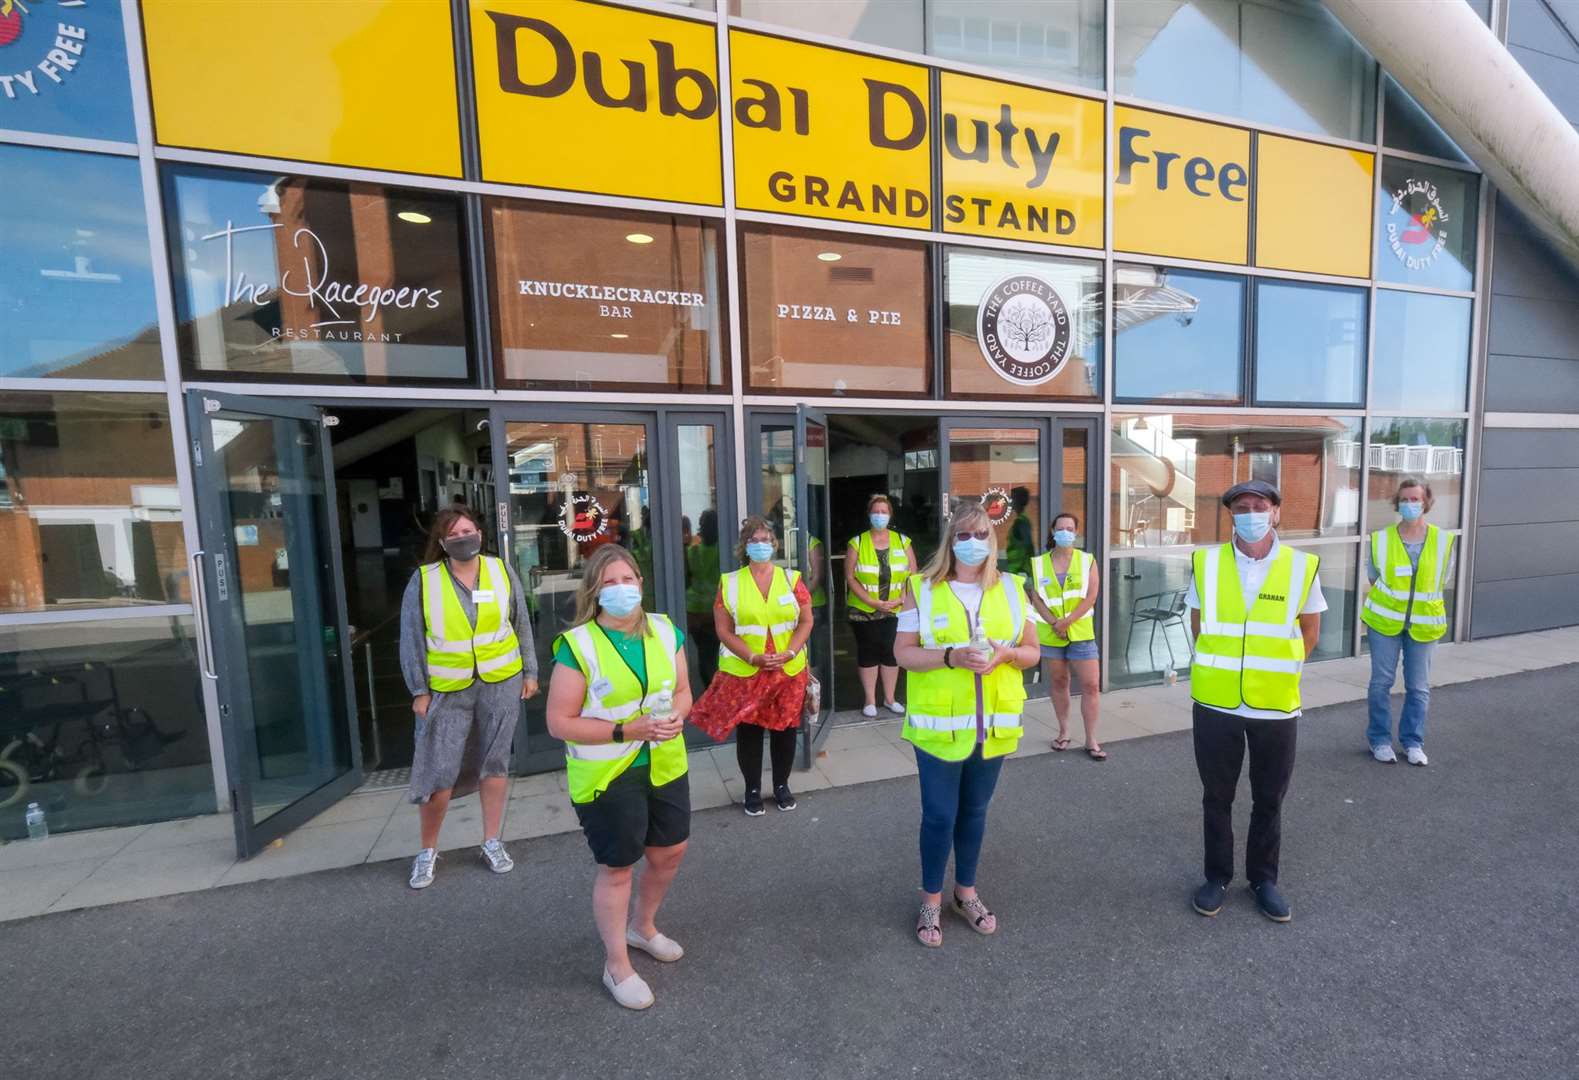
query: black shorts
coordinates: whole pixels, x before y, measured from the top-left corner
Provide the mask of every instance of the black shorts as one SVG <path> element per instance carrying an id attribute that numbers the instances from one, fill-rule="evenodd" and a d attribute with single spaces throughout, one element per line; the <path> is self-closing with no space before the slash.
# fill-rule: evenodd
<path id="1" fill-rule="evenodd" d="M 689 837 L 691 812 L 688 775 L 683 775 L 659 787 L 651 786 L 649 765 L 630 767 L 612 782 L 608 788 L 589 803 L 573 804 L 587 841 L 597 863 L 614 868 L 630 867 L 639 861 L 648 847 L 670 847 L 686 841 Z"/>
<path id="2" fill-rule="evenodd" d="M 893 652 L 897 629 L 897 616 L 867 621 L 853 621 L 849 623 L 856 641 L 857 666 L 864 668 L 883 666 L 893 667 L 898 665 Z"/>

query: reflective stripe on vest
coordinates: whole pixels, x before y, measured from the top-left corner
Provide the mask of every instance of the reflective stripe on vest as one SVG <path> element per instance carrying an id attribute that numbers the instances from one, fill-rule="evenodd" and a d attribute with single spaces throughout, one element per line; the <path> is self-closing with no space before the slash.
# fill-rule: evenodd
<path id="1" fill-rule="evenodd" d="M 429 689 L 438 692 L 455 692 L 470 686 L 477 675 L 488 683 L 502 682 L 524 668 L 518 642 L 509 618 L 511 593 L 509 579 L 502 560 L 495 557 L 480 556 L 478 588 L 473 594 L 477 620 L 475 628 L 467 619 L 452 577 L 442 561 L 420 568 L 425 628 L 426 661 Z M 476 601 L 477 592 L 492 593 L 492 599 Z"/>
<path id="2" fill-rule="evenodd" d="M 1406 617 L 1411 638 L 1424 644 L 1440 639 L 1447 631 L 1446 603 L 1443 587 L 1455 537 L 1429 524 L 1417 565 L 1412 566 L 1397 527 L 1394 525 L 1371 534 L 1371 562 L 1379 577 L 1370 586 L 1361 615 L 1367 625 L 1387 636 L 1397 636 L 1403 631 Z M 1407 588 L 1397 587 L 1406 581 Z"/>
<path id="3" fill-rule="evenodd" d="M 1197 550 L 1192 557 L 1192 571 L 1200 603 L 1201 625 L 1191 672 L 1192 698 L 1208 706 L 1225 710 L 1246 706 L 1292 713 L 1300 708 L 1299 678 L 1306 655 L 1299 619 L 1320 565 L 1317 557 L 1280 544 L 1259 595 L 1246 607 L 1232 544 Z"/>
<path id="4" fill-rule="evenodd" d="M 1064 582 L 1060 587 L 1053 565 L 1053 551 L 1044 552 L 1033 560 L 1031 570 L 1033 588 L 1056 618 L 1063 618 L 1071 612 L 1089 595 L 1096 560 L 1084 551 L 1074 550 Z M 1058 636 L 1050 624 L 1037 619 L 1037 633 L 1041 643 L 1052 646 L 1064 646 L 1073 641 L 1090 641 L 1094 639 L 1094 606 L 1071 625 L 1067 639 Z"/>
<path id="5" fill-rule="evenodd" d="M 908 539 L 896 530 L 889 530 L 889 545 L 885 552 L 876 548 L 872 534 L 869 529 L 856 538 L 856 556 L 855 579 L 869 594 L 883 600 L 891 600 L 903 595 L 903 585 L 912 572 L 907 553 Z M 885 554 L 890 568 L 890 583 L 887 595 L 879 595 L 881 562 Z M 877 610 L 850 590 L 847 599 L 850 608 L 869 613 Z"/>
<path id="6" fill-rule="evenodd" d="M 675 627 L 665 615 L 648 614 L 649 632 L 643 641 L 648 689 L 645 694 L 640 680 L 614 647 L 607 634 L 593 623 L 585 623 L 566 630 L 562 636 L 576 660 L 586 683 L 580 716 L 622 724 L 650 710 L 666 682 L 677 692 L 674 658 L 678 648 Z M 661 743 L 621 742 L 586 744 L 565 740 L 567 784 L 573 803 L 591 802 L 633 763 L 643 745 L 651 745 L 650 783 L 657 787 L 686 773 L 687 759 L 683 735 Z"/>
<path id="7" fill-rule="evenodd" d="M 772 651 L 781 652 L 785 650 L 799 622 L 800 608 L 793 590 L 801 574 L 774 566 L 767 597 L 763 596 L 747 567 L 722 576 L 720 586 L 725 608 L 734 622 L 735 633 L 756 653 L 767 653 L 770 634 L 772 639 Z M 759 671 L 744 658 L 738 657 L 726 645 L 719 644 L 719 669 L 741 677 L 750 677 Z M 798 674 L 807 664 L 805 647 L 781 669 L 788 675 Z"/>
<path id="8" fill-rule="evenodd" d="M 1005 663 L 983 678 L 963 668 L 939 668 L 931 671 L 907 673 L 908 705 L 903 737 L 927 753 L 944 760 L 962 760 L 975 751 L 979 684 L 981 689 L 980 704 L 987 735 L 982 754 L 989 758 L 1012 752 L 1023 732 L 1024 688 L 1022 672 Z M 933 585 L 916 575 L 908 583 L 917 607 L 919 644 L 928 649 L 967 646 L 972 635 L 969 614 L 947 583 Z M 993 642 L 1019 643 L 1026 620 L 1025 602 L 1019 581 L 1004 574 L 997 585 L 984 592 L 978 617 L 984 634 Z"/>

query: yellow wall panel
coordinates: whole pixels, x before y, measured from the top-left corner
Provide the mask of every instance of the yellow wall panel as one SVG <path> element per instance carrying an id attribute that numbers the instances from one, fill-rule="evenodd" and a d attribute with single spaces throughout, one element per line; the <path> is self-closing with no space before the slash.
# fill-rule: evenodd
<path id="1" fill-rule="evenodd" d="M 1114 184 L 1114 248 L 1123 251 L 1242 264 L 1247 261 L 1250 194 L 1250 134 L 1246 129 L 1115 105 Z"/>
<path id="2" fill-rule="evenodd" d="M 1371 153 L 1265 134 L 1257 135 L 1256 264 L 1262 267 L 1360 277 L 1369 276 L 1370 266 L 1375 159 Z"/>

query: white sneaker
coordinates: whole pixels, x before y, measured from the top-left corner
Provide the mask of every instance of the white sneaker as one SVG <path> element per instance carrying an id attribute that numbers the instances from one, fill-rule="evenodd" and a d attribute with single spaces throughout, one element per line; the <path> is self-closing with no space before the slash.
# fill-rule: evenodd
<path id="1" fill-rule="evenodd" d="M 890 701 L 886 707 L 892 714 L 903 716 L 906 710 L 904 705 L 898 702 Z"/>
<path id="2" fill-rule="evenodd" d="M 628 928 L 626 938 L 628 945 L 641 950 L 659 961 L 671 963 L 683 957 L 685 950 L 676 942 L 659 931 L 651 939 L 644 938 L 633 928 Z"/>
<path id="3" fill-rule="evenodd" d="M 639 975 L 635 973 L 617 985 L 605 967 L 602 978 L 603 983 L 618 1004 L 628 1009 L 641 1010 L 651 1007 L 654 1003 L 655 999 L 648 985 Z"/>
<path id="4" fill-rule="evenodd" d="M 1408 747 L 1406 750 L 1407 759 L 1409 764 L 1417 766 L 1424 766 L 1428 765 L 1428 758 L 1422 747 Z"/>
<path id="5" fill-rule="evenodd" d="M 494 838 L 485 841 L 481 848 L 482 855 L 492 871 L 497 874 L 508 873 L 514 869 L 514 863 L 499 839 Z"/>
<path id="6" fill-rule="evenodd" d="M 877 715 L 877 708 L 874 704 L 864 705 L 861 711 L 863 716 L 869 718 L 875 718 Z"/>
<path id="7" fill-rule="evenodd" d="M 1397 759 L 1394 749 L 1389 743 L 1371 747 L 1371 754 L 1376 761 L 1382 763 L 1396 763 Z"/>
<path id="8" fill-rule="evenodd" d="M 415 889 L 423 889 L 431 885 L 434 880 L 435 866 L 438 856 L 435 848 L 423 848 L 415 857 L 409 882 L 410 888 Z"/>

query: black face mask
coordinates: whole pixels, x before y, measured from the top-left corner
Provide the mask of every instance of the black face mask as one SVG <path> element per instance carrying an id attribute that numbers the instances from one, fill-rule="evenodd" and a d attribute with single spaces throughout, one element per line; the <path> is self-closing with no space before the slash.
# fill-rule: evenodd
<path id="1" fill-rule="evenodd" d="M 469 561 L 477 557 L 481 551 L 482 541 L 480 534 L 473 534 L 465 536 L 445 539 L 442 543 L 443 549 L 448 556 L 456 561 L 463 562 Z"/>

